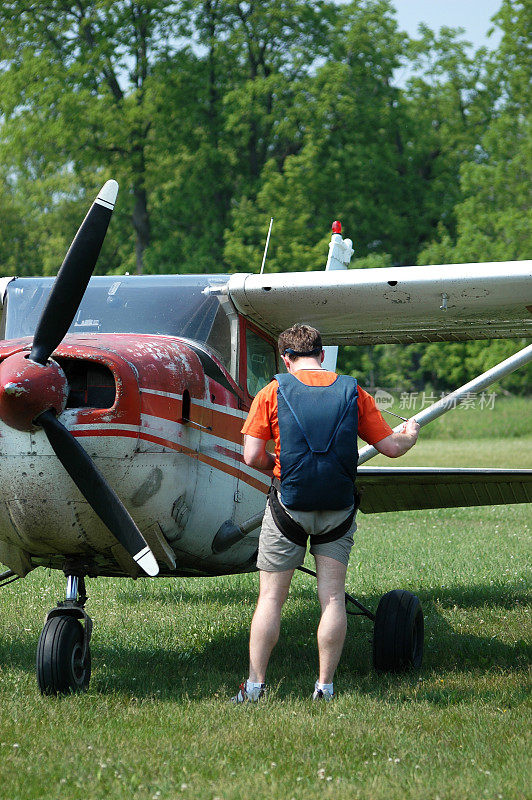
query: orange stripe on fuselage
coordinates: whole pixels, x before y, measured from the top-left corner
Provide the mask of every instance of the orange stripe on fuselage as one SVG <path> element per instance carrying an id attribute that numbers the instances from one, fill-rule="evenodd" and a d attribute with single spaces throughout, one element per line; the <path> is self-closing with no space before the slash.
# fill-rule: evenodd
<path id="1" fill-rule="evenodd" d="M 241 430 L 245 420 L 224 412 L 212 410 L 213 429 L 213 433 L 218 437 L 239 445 L 243 445 L 243 436 Z"/>
<path id="2" fill-rule="evenodd" d="M 208 417 L 213 429 L 212 433 L 218 437 L 239 445 L 243 445 L 243 437 L 240 431 L 243 425 L 243 419 L 228 413 L 204 407 L 191 402 L 190 420 L 206 426 Z M 152 415 L 173 422 L 180 420 L 182 416 L 182 400 L 153 394 L 141 393 L 141 413 Z"/>
<path id="3" fill-rule="evenodd" d="M 175 398 L 163 396 L 156 394 L 141 393 L 141 413 L 143 413 L 162 418 L 174 422 L 182 416 L 182 400 Z"/>
<path id="4" fill-rule="evenodd" d="M 241 479 L 241 480 L 254 488 L 267 493 L 269 485 L 257 480 L 246 473 L 238 469 L 189 448 L 183 445 L 178 445 L 168 440 L 148 434 L 141 433 L 140 438 L 144 440 L 160 444 L 187 455 L 195 459 L 214 467 L 225 473 Z"/>
<path id="5" fill-rule="evenodd" d="M 167 439 L 142 432 L 138 434 L 134 431 L 108 430 L 110 431 L 84 431 L 80 430 L 72 433 L 76 438 L 88 436 L 98 437 L 111 436 L 115 437 L 120 436 L 128 438 L 136 438 L 158 444 L 183 454 L 207 464 L 224 473 L 238 478 L 252 487 L 264 493 L 268 493 L 269 485 L 252 477 L 245 472 L 189 448 L 183 445 L 179 445 Z"/>

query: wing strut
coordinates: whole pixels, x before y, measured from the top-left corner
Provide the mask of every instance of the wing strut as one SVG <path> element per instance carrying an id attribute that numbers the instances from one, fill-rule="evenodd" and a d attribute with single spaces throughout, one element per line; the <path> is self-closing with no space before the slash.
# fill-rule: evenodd
<path id="1" fill-rule="evenodd" d="M 413 416 L 419 424 L 422 427 L 456 407 L 460 399 L 470 392 L 483 390 L 503 377 L 532 361 L 532 345 L 529 345 L 449 394 L 435 403 Z M 358 467 L 363 464 L 379 453 L 374 446 L 368 445 L 359 451 Z M 399 431 L 403 428 L 402 424 L 395 427 L 393 431 Z"/>

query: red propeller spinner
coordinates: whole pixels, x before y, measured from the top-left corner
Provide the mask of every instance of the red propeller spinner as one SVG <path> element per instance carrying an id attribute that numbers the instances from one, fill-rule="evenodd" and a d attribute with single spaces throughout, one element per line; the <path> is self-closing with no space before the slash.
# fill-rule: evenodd
<path id="1" fill-rule="evenodd" d="M 44 411 L 51 410 L 58 416 L 66 406 L 69 389 L 64 371 L 55 361 L 50 360 L 44 365 L 32 361 L 27 353 L 19 352 L 12 355 L 0 364 L 0 419 L 12 428 L 22 431 L 36 431 L 39 426 L 34 422 Z"/>

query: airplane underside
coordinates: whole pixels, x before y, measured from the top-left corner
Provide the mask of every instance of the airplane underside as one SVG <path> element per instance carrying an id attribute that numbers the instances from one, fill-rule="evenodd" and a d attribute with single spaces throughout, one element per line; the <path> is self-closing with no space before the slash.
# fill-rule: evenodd
<path id="1" fill-rule="evenodd" d="M 211 544 L 221 524 L 234 516 L 234 479 L 187 455 L 168 452 L 136 453 L 134 460 L 123 458 L 119 437 L 113 437 L 111 444 L 117 456 L 111 457 L 92 456 L 98 467 L 111 483 L 120 487 L 120 493 L 139 528 L 156 553 L 161 575 L 220 575 L 252 570 L 258 542 L 257 532 L 236 543 L 226 553 L 213 553 Z M 66 560 L 80 558 L 91 564 L 91 574 L 140 576 L 140 570 L 72 484 L 71 479 L 58 463 L 42 432 L 34 434 L 20 433 L 15 443 L 12 435 L 10 441 L 19 454 L 7 454 L 3 449 L 6 438 L 0 438 L 0 560 L 22 576 L 37 565 L 62 570 Z M 264 494 L 250 487 L 239 493 L 239 516 L 249 516 L 250 503 L 264 503 Z M 96 445 L 102 449 L 101 438 Z"/>

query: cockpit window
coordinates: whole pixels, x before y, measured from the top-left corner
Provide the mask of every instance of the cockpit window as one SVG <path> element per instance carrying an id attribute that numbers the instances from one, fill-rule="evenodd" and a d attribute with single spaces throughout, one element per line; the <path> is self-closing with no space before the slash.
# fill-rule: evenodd
<path id="1" fill-rule="evenodd" d="M 276 366 L 276 355 L 274 347 L 271 344 L 248 328 L 246 332 L 247 360 L 247 387 L 250 396 L 254 396 L 265 386 L 272 380 L 277 371 Z"/>
<path id="2" fill-rule="evenodd" d="M 231 351 L 230 344 L 231 335 L 229 318 L 217 294 L 204 294 L 203 290 L 210 286 L 223 285 L 229 280 L 226 275 L 206 276 L 173 275 L 169 276 L 109 276 L 92 278 L 68 333 L 125 333 L 158 334 L 182 337 L 206 344 L 216 353 L 228 369 Z M 5 313 L 5 338 L 9 339 L 33 335 L 53 282 L 53 278 L 20 278 L 8 284 Z"/>

